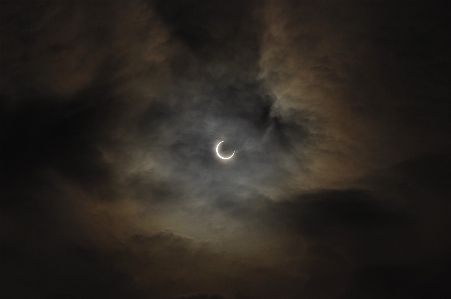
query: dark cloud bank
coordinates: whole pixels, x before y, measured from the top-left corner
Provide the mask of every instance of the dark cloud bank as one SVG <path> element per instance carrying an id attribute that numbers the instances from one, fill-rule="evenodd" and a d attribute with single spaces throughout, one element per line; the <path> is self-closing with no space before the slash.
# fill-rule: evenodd
<path id="1" fill-rule="evenodd" d="M 449 5 L 443 2 L 386 2 L 190 1 L 1 1 L 1 94 L 0 292 L 3 298 L 166 298 L 191 299 L 298 298 L 450 298 L 451 230 L 451 147 L 450 62 Z M 236 155 L 228 162 L 217 159 L 213 149 L 219 140 L 225 140 L 222 150 Z"/>

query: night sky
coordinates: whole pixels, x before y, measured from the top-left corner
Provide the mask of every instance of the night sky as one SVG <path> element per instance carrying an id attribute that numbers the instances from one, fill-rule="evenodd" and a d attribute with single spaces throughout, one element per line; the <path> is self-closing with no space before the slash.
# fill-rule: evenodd
<path id="1" fill-rule="evenodd" d="M 40 1 L 0 1 L 0 294 L 1 298 L 134 299 L 396 299 L 451 298 L 451 33 L 451 6 L 445 1 L 292 1 L 288 0 L 246 1 L 209 0 Z M 214 149 L 221 140 L 220 153 L 225 156 L 235 153 L 230 160 L 221 160 Z"/>

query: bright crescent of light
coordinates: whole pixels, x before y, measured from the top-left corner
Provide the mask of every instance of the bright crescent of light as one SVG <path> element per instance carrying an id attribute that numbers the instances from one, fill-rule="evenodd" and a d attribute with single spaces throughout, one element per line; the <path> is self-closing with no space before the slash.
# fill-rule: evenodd
<path id="1" fill-rule="evenodd" d="M 216 148 L 216 152 L 219 158 L 227 160 L 232 158 L 234 155 L 235 151 L 228 157 L 221 156 L 219 152 L 219 148 L 221 144 L 222 143 L 225 141 L 221 141 L 217 144 Z"/>

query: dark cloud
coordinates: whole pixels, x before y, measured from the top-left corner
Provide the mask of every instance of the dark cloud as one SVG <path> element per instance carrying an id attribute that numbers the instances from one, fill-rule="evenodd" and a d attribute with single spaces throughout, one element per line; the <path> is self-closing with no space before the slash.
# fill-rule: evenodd
<path id="1" fill-rule="evenodd" d="M 194 294 L 196 295 L 184 296 L 180 297 L 176 297 L 176 299 L 222 299 L 227 298 L 217 294 L 210 295 L 206 294 Z"/>
<path id="2" fill-rule="evenodd" d="M 0 232 L 1 288 L 8 298 L 236 298 L 399 298 L 448 297 L 451 242 L 449 237 L 451 114 L 449 102 L 450 48 L 448 5 L 444 3 L 310 2 L 288 1 L 133 1 L 98 2 L 0 1 L 1 72 L 0 85 L 0 175 Z M 221 139 L 224 153 L 236 152 L 233 160 L 219 160 L 213 149 Z"/>
<path id="3" fill-rule="evenodd" d="M 316 235 L 330 228 L 342 227 L 347 230 L 360 230 L 368 232 L 376 228 L 402 225 L 406 220 L 404 215 L 398 211 L 392 211 L 372 197 L 368 191 L 356 190 L 347 190 L 343 191 L 324 191 L 301 196 L 294 201 L 280 204 L 280 208 L 286 211 L 278 211 L 275 215 L 283 215 L 282 221 L 288 221 L 288 225 L 293 228 L 307 233 Z M 286 217 L 291 213 L 292 217 Z"/>
<path id="4" fill-rule="evenodd" d="M 344 298 L 358 298 L 362 296 L 370 298 L 424 298 L 424 296 L 432 296 L 435 298 L 447 298 L 451 293 L 445 281 L 449 280 L 450 275 L 449 270 L 438 266 L 434 271 L 429 268 L 410 266 L 393 266 L 389 267 L 370 267 L 362 269 L 356 273 L 353 288 L 350 288 L 349 293 L 344 296 Z M 371 289 L 371 293 L 367 292 Z"/>

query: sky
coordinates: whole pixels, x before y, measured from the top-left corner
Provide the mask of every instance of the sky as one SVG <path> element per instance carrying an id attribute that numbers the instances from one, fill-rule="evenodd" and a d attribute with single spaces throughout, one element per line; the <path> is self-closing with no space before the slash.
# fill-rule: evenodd
<path id="1" fill-rule="evenodd" d="M 272 299 L 449 298 L 451 273 L 451 62 L 450 5 L 444 1 L 237 1 L 213 0 L 39 1 L 0 1 L 0 292 L 3 298 Z M 235 155 L 229 160 L 221 160 L 214 149 L 221 140 L 220 155 Z"/>

